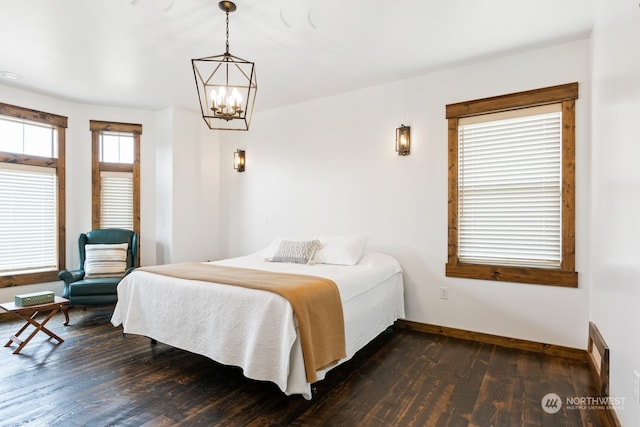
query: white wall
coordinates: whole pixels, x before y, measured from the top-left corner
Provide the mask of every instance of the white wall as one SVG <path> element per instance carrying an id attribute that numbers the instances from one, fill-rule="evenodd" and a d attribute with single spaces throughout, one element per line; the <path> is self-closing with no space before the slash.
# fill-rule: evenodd
<path id="1" fill-rule="evenodd" d="M 174 172 L 173 163 L 173 111 L 170 107 L 159 112 L 156 117 L 156 124 L 158 132 L 158 136 L 155 141 L 156 157 L 156 186 L 155 190 L 156 198 L 156 238 L 155 247 L 158 264 L 170 263 L 173 234 L 172 228 L 173 222 L 173 176 Z"/>
<path id="2" fill-rule="evenodd" d="M 636 126 L 640 113 L 640 56 L 637 51 L 640 38 L 640 9 L 636 1 L 602 1 L 593 33 L 593 124 L 591 229 L 592 250 L 589 258 L 592 276 L 591 295 L 591 319 L 596 324 L 610 348 L 611 376 L 611 396 L 626 397 L 624 409 L 616 412 L 624 426 L 640 425 L 640 406 L 633 398 L 633 369 L 640 370 L 640 336 L 637 331 L 640 320 L 640 183 L 640 141 Z"/>
<path id="3" fill-rule="evenodd" d="M 579 348 L 586 348 L 588 317 L 588 204 L 590 84 L 590 58 L 589 41 L 585 40 L 515 55 L 502 57 L 385 85 L 256 114 L 249 133 L 227 133 L 221 137 L 221 194 L 225 218 L 221 228 L 227 231 L 228 255 L 234 256 L 256 251 L 265 246 L 277 235 L 314 235 L 320 233 L 360 233 L 369 236 L 369 246 L 395 255 L 404 267 L 408 319 L 415 321 Z M 445 104 L 566 83 L 574 81 L 580 83 L 580 98 L 577 102 L 577 268 L 580 273 L 579 289 L 447 278 L 444 274 L 447 257 L 447 135 Z M 400 157 L 394 152 L 394 132 L 401 123 L 412 126 L 412 151 L 410 156 Z M 232 168 L 232 153 L 239 147 L 247 150 L 246 173 L 235 173 Z M 438 299 L 441 286 L 449 287 L 449 300 Z"/>
<path id="4" fill-rule="evenodd" d="M 171 108 L 161 112 L 164 143 L 162 149 L 162 160 L 158 162 L 158 185 L 157 194 L 161 202 L 157 215 L 163 218 L 163 227 L 158 229 L 158 240 L 163 256 L 158 258 L 158 263 L 170 263 L 214 259 L 220 257 L 219 221 L 218 182 L 218 133 L 209 131 L 200 115 L 176 108 Z"/>

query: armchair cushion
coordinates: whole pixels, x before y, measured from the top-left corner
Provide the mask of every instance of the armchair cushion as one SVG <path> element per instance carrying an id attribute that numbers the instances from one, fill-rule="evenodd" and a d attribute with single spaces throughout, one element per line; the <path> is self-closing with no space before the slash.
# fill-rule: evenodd
<path id="1" fill-rule="evenodd" d="M 69 284 L 69 297 L 101 295 L 117 294 L 117 286 L 121 278 L 95 278 L 97 279 L 82 280 Z"/>
<path id="2" fill-rule="evenodd" d="M 114 277 L 121 278 L 123 277 L 127 268 L 127 253 L 128 243 L 123 243 L 119 244 L 85 244 L 86 258 L 84 266 L 85 274 L 85 279 L 90 279 Z"/>

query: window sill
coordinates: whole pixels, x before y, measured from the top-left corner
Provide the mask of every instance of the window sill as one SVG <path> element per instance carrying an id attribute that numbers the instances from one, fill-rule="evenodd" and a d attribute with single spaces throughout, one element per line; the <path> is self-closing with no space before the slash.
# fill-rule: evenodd
<path id="1" fill-rule="evenodd" d="M 35 273 L 21 274 L 0 276 L 0 288 L 15 286 L 34 284 L 59 281 L 58 274 L 58 270 L 53 270 L 51 271 L 46 271 Z"/>
<path id="2" fill-rule="evenodd" d="M 446 263 L 446 277 L 452 277 L 522 283 L 553 286 L 569 287 L 578 288 L 578 273 L 574 271 L 567 271 L 548 269 L 539 269 L 526 267 L 496 266 L 492 265 L 470 264 L 458 264 Z"/>

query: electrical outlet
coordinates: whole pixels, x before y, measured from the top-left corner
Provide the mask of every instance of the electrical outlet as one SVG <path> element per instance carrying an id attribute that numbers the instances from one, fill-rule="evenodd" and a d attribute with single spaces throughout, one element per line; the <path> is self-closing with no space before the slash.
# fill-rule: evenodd
<path id="1" fill-rule="evenodd" d="M 448 287 L 440 287 L 440 299 L 448 300 Z"/>
<path id="2" fill-rule="evenodd" d="M 635 401 L 639 404 L 640 404 L 640 370 L 638 369 L 634 369 L 633 372 L 634 375 L 633 380 L 633 392 Z"/>

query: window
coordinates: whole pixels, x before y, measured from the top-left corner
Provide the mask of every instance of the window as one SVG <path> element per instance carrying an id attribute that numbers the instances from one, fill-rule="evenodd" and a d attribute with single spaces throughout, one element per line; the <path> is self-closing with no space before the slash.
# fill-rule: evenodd
<path id="1" fill-rule="evenodd" d="M 578 83 L 570 84 L 448 105 L 446 110 L 449 123 L 449 207 L 447 276 L 573 287 L 577 287 L 578 281 L 575 269 L 575 175 L 575 103 L 578 93 Z"/>
<path id="2" fill-rule="evenodd" d="M 103 228 L 123 228 L 139 232 L 140 225 L 139 164 L 139 158 L 140 135 L 142 131 L 142 125 L 91 121 L 90 126 L 92 134 L 92 171 L 93 175 L 92 184 L 92 225 L 94 229 Z"/>
<path id="3" fill-rule="evenodd" d="M 56 281 L 58 271 L 65 268 L 65 132 L 68 118 L 52 114 L 0 103 L 0 201 L 0 287 Z"/>

